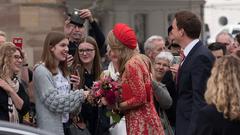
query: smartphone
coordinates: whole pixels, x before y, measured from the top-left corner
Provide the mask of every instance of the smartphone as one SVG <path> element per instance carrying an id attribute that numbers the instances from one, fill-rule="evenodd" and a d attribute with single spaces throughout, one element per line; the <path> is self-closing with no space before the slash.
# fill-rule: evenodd
<path id="1" fill-rule="evenodd" d="M 12 42 L 18 47 L 22 49 L 23 45 L 23 38 L 19 37 L 14 37 L 16 38 L 13 38 Z"/>

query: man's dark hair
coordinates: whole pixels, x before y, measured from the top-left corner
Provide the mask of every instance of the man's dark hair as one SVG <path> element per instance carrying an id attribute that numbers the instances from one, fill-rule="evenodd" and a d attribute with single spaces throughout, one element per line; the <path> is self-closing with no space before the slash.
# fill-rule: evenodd
<path id="1" fill-rule="evenodd" d="M 235 38 L 240 45 L 240 33 L 238 33 Z"/>
<path id="2" fill-rule="evenodd" d="M 222 50 L 224 55 L 226 54 L 226 46 L 224 44 L 217 42 L 213 42 L 215 43 L 210 43 L 212 44 L 208 45 L 208 49 L 212 51 L 221 50 Z"/>
<path id="3" fill-rule="evenodd" d="M 171 24 L 168 28 L 168 37 L 173 28 Z"/>
<path id="4" fill-rule="evenodd" d="M 193 13 L 189 11 L 180 11 L 175 14 L 175 17 L 178 29 L 184 29 L 184 30 L 188 37 L 189 37 L 193 39 L 199 38 L 201 31 L 201 22 L 197 16 Z"/>

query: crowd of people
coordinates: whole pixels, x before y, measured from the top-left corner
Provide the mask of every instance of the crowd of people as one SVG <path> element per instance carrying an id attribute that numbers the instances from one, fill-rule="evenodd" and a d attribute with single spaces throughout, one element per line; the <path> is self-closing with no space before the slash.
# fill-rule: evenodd
<path id="1" fill-rule="evenodd" d="M 240 133 L 240 34 L 233 36 L 226 32 L 219 33 L 216 38 L 216 42 L 206 45 L 199 39 L 202 24 L 198 16 L 189 11 L 180 11 L 175 14 L 172 24 L 168 29 L 168 36 L 166 40 L 161 35 L 152 35 L 144 42 L 144 55 L 140 52 L 138 40 L 135 31 L 128 24 L 116 23 L 106 36 L 102 32 L 89 9 L 81 9 L 78 14 L 71 14 L 65 22 L 63 32 L 50 31 L 45 37 L 41 59 L 33 68 L 28 67 L 27 57 L 23 49 L 16 46 L 12 42 L 7 42 L 6 33 L 0 31 L 0 120 L 24 124 L 45 130 L 58 135 L 75 135 L 79 134 L 88 135 L 185 135 L 236 135 Z M 91 88 L 95 82 L 101 78 L 101 74 L 107 71 L 110 76 L 118 81 L 121 87 L 120 102 L 110 107 L 100 99 L 97 104 L 92 104 Z M 113 123 L 113 119 L 105 114 L 110 110 L 120 112 L 122 116 L 119 123 Z M 90 31 L 84 26 L 87 20 L 91 27 Z M 104 62 L 101 57 L 105 57 Z"/>

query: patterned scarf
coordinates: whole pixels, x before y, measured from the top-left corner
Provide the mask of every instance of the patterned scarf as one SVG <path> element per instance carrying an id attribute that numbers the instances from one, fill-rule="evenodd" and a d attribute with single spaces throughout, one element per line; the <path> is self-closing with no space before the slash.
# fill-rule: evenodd
<path id="1" fill-rule="evenodd" d="M 19 123 L 19 119 L 17 110 L 10 96 L 8 96 L 8 102 L 9 118 L 9 122 L 14 123 Z M 9 85 L 17 92 L 18 92 L 19 88 L 19 80 L 18 82 L 17 78 L 12 79 L 14 80 L 8 79 L 6 80 Z"/>

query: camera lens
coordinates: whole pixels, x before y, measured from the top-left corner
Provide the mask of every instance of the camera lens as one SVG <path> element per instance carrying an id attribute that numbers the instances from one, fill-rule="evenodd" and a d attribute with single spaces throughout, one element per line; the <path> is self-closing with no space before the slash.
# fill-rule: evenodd
<path id="1" fill-rule="evenodd" d="M 75 11 L 71 14 L 70 19 L 70 23 L 71 23 L 80 27 L 82 27 L 85 21 L 84 19 L 79 16 L 79 12 L 77 11 Z"/>
<path id="2" fill-rule="evenodd" d="M 78 15 L 78 11 L 74 11 L 74 14 L 77 15 Z"/>

